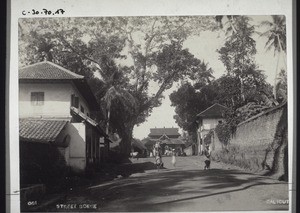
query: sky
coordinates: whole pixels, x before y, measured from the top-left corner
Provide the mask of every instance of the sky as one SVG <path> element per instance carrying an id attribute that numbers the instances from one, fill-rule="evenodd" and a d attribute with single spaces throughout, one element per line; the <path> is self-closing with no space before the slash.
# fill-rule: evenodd
<path id="1" fill-rule="evenodd" d="M 195 55 L 195 57 L 206 62 L 214 71 L 213 75 L 217 78 L 224 74 L 225 68 L 222 62 L 218 58 L 219 54 L 215 51 L 220 48 L 224 42 L 224 35 L 222 31 L 217 32 L 205 31 L 199 36 L 191 37 L 184 42 L 184 47 L 189 49 L 190 52 Z M 151 116 L 147 118 L 147 121 L 134 128 L 133 135 L 135 138 L 142 139 L 148 136 L 150 132 L 150 128 L 154 128 L 173 127 L 179 128 L 175 121 L 173 117 L 175 114 L 175 108 L 171 106 L 171 102 L 168 96 L 179 87 L 175 83 L 172 88 L 164 92 L 165 97 L 162 102 L 161 106 L 153 109 Z M 258 35 L 254 35 L 253 38 L 256 42 L 257 53 L 255 57 L 256 62 L 260 69 L 265 71 L 263 72 L 267 77 L 266 81 L 273 85 L 274 81 L 276 67 L 277 63 L 277 56 L 274 56 L 274 51 L 266 51 L 265 46 L 267 39 Z M 253 24 L 257 24 L 264 20 L 270 20 L 271 16 L 257 16 L 253 18 Z M 152 84 L 152 88 L 149 90 L 157 91 L 157 86 Z M 278 66 L 284 67 L 284 63 L 281 61 Z M 262 32 L 265 29 L 261 29 Z"/>

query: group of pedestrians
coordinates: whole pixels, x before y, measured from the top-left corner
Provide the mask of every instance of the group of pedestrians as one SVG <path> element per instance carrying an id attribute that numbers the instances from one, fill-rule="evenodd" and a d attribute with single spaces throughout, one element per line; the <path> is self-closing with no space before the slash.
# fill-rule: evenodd
<path id="1" fill-rule="evenodd" d="M 158 170 L 162 168 L 163 168 L 162 153 L 162 149 L 160 143 L 160 141 L 157 141 L 154 146 L 153 149 L 153 155 L 155 158 L 155 163 L 157 167 Z M 206 158 L 204 162 L 205 164 L 204 168 L 205 170 L 210 169 L 211 159 L 211 150 L 209 145 L 206 145 L 204 150 L 204 154 Z M 174 168 L 176 164 L 176 157 L 175 159 L 176 154 L 175 153 L 175 149 L 172 149 L 172 160 L 171 162 L 173 166 Z"/>

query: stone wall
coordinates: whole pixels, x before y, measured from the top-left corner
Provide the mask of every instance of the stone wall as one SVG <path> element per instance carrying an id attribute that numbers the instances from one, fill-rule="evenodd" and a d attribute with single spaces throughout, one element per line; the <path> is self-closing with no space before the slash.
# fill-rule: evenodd
<path id="1" fill-rule="evenodd" d="M 219 150 L 221 150 L 223 148 L 222 144 L 219 139 L 215 131 L 213 132 L 214 134 L 212 136 L 210 147 L 212 151 Z"/>
<path id="2" fill-rule="evenodd" d="M 283 175 L 287 170 L 286 166 L 287 156 L 284 156 L 284 151 L 287 147 L 287 121 L 286 104 L 283 104 L 269 110 L 261 114 L 255 116 L 239 124 L 234 135 L 232 137 L 229 145 L 226 151 L 219 146 L 213 153 L 213 159 L 236 165 L 245 169 L 250 170 L 255 172 L 265 170 L 275 170 L 279 175 Z M 278 167 L 274 161 L 276 153 L 279 153 L 279 164 Z M 273 169 L 274 166 L 280 168 L 276 169 Z"/>
<path id="3" fill-rule="evenodd" d="M 283 111 L 283 107 L 277 107 L 262 114 L 257 115 L 239 124 L 236 131 L 231 140 L 229 144 L 235 144 L 243 146 L 247 146 L 251 145 L 252 146 L 272 143 L 275 135 L 277 125 L 281 117 Z"/>

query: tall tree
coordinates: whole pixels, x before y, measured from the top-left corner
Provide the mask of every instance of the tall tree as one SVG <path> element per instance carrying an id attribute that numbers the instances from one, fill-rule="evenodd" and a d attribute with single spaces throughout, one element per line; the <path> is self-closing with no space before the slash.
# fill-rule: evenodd
<path id="1" fill-rule="evenodd" d="M 191 75 L 189 81 L 182 81 L 181 85 L 177 90 L 170 94 L 171 105 L 175 107 L 176 114 L 174 118 L 176 122 L 183 130 L 187 131 L 190 138 L 196 139 L 196 129 L 197 131 L 196 115 L 207 108 L 214 102 L 216 93 L 215 89 L 210 85 L 214 78 L 212 74 L 213 70 L 208 66 L 208 64 L 203 61 L 199 63 L 202 70 L 202 72 L 198 72 L 197 75 Z M 190 82 L 194 82 L 193 86 Z"/>
<path id="2" fill-rule="evenodd" d="M 223 47 L 216 51 L 220 54 L 219 58 L 223 63 L 225 65 L 227 74 L 235 76 L 239 78 L 240 82 L 240 92 L 242 100 L 245 101 L 245 93 L 244 82 L 246 78 L 254 73 L 256 68 L 254 60 L 254 56 L 256 53 L 256 43 L 252 36 L 254 32 L 254 26 L 250 25 L 249 22 L 250 18 L 245 16 L 229 16 L 229 20 L 230 24 L 229 28 L 232 33 L 227 37 Z"/>
<path id="3" fill-rule="evenodd" d="M 142 122 L 149 116 L 153 108 L 160 105 L 163 92 L 172 86 L 173 82 L 182 79 L 187 75 L 205 77 L 199 61 L 187 50 L 182 48 L 182 42 L 190 35 L 198 33 L 202 29 L 209 29 L 213 24 L 213 17 L 125 17 L 77 18 L 33 19 L 20 19 L 19 24 L 20 52 L 24 53 L 20 57 L 21 64 L 38 62 L 46 58 L 67 68 L 78 73 L 85 72 L 90 76 L 92 82 L 99 84 L 94 87 L 99 98 L 107 103 L 104 108 L 107 112 L 110 131 L 117 131 L 122 139 L 121 148 L 123 153 L 129 154 L 133 127 Z M 148 87 L 150 82 L 158 83 L 158 89 L 152 94 Z M 95 76 L 99 77 L 100 81 L 92 80 Z"/>
<path id="4" fill-rule="evenodd" d="M 196 131 L 197 127 L 196 120 L 196 115 L 211 105 L 213 100 L 213 93 L 202 95 L 204 94 L 203 90 L 202 92 L 197 91 L 190 83 L 186 82 L 187 83 L 182 84 L 180 88 L 176 91 L 175 91 L 170 95 L 170 99 L 172 103 L 172 106 L 175 106 L 176 115 L 173 116 L 176 122 L 182 129 L 186 131 L 190 134 Z"/>
<path id="5" fill-rule="evenodd" d="M 267 41 L 265 46 L 267 50 L 274 50 L 274 57 L 277 53 L 277 64 L 275 74 L 273 89 L 274 99 L 281 102 L 285 102 L 287 98 L 287 87 L 286 64 L 286 23 L 285 16 L 277 15 L 272 15 L 272 21 L 264 21 L 260 24 L 268 29 L 260 35 L 267 37 Z M 284 166 L 284 174 L 281 178 L 288 180 L 288 154 L 287 150 L 288 145 L 287 134 L 288 130 L 287 125 L 287 105 L 284 105 L 282 114 L 276 129 L 275 137 L 269 149 L 266 150 L 265 160 L 267 159 L 272 149 L 274 151 L 273 158 L 273 162 L 270 169 L 271 174 L 278 172 L 280 166 Z M 278 75 L 279 66 L 280 58 L 283 58 L 284 64 L 285 66 Z M 279 156 L 284 156 L 283 159 Z M 264 164 L 267 162 L 264 160 Z"/>
<path id="6" fill-rule="evenodd" d="M 285 70 L 283 69 L 282 69 L 277 78 L 276 91 L 278 103 L 279 102 L 281 103 L 287 101 L 287 75 Z"/>
<path id="7" fill-rule="evenodd" d="M 277 15 L 272 15 L 272 21 L 265 21 L 261 22 L 261 26 L 266 27 L 268 28 L 265 32 L 261 33 L 261 36 L 267 37 L 267 41 L 265 45 L 265 47 L 268 51 L 273 49 L 274 51 L 274 57 L 277 53 L 277 66 L 276 66 L 274 82 L 273 93 L 276 100 L 277 98 L 277 91 L 276 93 L 278 75 L 279 65 L 280 58 L 282 57 L 284 61 L 285 67 L 286 70 L 286 25 L 285 16 Z"/>

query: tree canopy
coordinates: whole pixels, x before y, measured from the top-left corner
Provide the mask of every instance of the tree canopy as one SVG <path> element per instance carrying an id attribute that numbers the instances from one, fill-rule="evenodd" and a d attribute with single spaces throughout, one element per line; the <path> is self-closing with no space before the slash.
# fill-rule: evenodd
<path id="1" fill-rule="evenodd" d="M 223 16 L 217 16 L 216 20 L 220 27 L 225 28 L 225 41 L 223 46 L 216 51 L 219 53 L 219 58 L 223 63 L 225 68 L 224 72 L 225 74 L 218 78 L 207 82 L 201 81 L 197 83 L 185 83 L 176 91 L 171 94 L 170 98 L 175 109 L 176 114 L 174 118 L 180 127 L 189 132 L 195 132 L 197 127 L 196 121 L 196 115 L 215 103 L 218 103 L 226 106 L 230 109 L 226 113 L 226 122 L 223 126 L 230 129 L 228 130 L 233 133 L 238 123 L 267 109 L 275 105 L 272 96 L 272 86 L 266 82 L 266 77 L 255 62 L 254 57 L 256 53 L 256 42 L 252 37 L 255 31 L 254 25 L 249 24 L 250 18 L 245 16 L 226 16 L 227 21 L 223 26 Z M 280 87 L 284 89 L 284 82 Z"/>
<path id="2" fill-rule="evenodd" d="M 46 60 L 56 63 L 72 71 L 85 76 L 100 104 L 103 112 L 102 120 L 104 119 L 109 132 L 119 134 L 122 139 L 121 149 L 123 153 L 129 154 L 133 127 L 144 122 L 151 113 L 154 107 L 160 106 L 164 92 L 176 82 L 181 83 L 181 87 L 172 93 L 170 98 L 177 114 L 175 119 L 179 126 L 190 133 L 196 129 L 195 115 L 215 103 L 220 103 L 233 109 L 232 117 L 243 114 L 249 116 L 247 113 L 238 113 L 238 109 L 247 110 L 272 106 L 271 87 L 265 80 L 265 76 L 256 63 L 254 59 L 256 52 L 256 43 L 252 36 L 255 32 L 255 27 L 249 23 L 251 18 L 244 16 L 224 16 L 128 17 L 93 17 L 59 18 L 28 18 L 19 20 L 19 59 L 20 66 L 27 65 Z M 221 28 L 226 31 L 224 45 L 218 50 L 219 58 L 225 66 L 224 75 L 217 79 L 213 78 L 213 72 L 208 63 L 197 58 L 182 46 L 184 41 L 191 36 L 200 35 L 203 30 L 217 30 Z M 268 37 L 267 47 L 269 48 L 273 45 L 276 51 L 286 51 L 285 39 L 285 22 L 283 17 L 273 17 L 273 22 L 265 22 L 261 25 L 269 26 L 270 30 L 262 34 Z M 277 88 L 284 100 L 286 81 L 283 70 Z M 153 83 L 157 85 L 156 92 L 149 86 Z M 258 110 L 252 110 L 253 114 Z"/>
<path id="3" fill-rule="evenodd" d="M 269 50 L 274 49 L 274 57 L 277 53 L 277 64 L 275 72 L 274 84 L 273 89 L 274 98 L 279 101 L 286 100 L 281 96 L 285 93 L 287 93 L 287 90 L 283 91 L 281 87 L 281 90 L 277 91 L 280 86 L 278 85 L 282 84 L 282 82 L 278 82 L 278 80 L 283 80 L 283 74 L 285 73 L 284 71 L 280 73 L 280 78 L 278 75 L 280 56 L 282 55 L 284 62 L 285 67 L 282 69 L 285 70 L 286 68 L 286 29 L 285 16 L 279 15 L 272 15 L 272 21 L 263 21 L 261 22 L 261 26 L 268 28 L 262 33 L 260 35 L 267 38 L 267 41 L 265 45 L 266 50 L 271 51 Z M 276 94 L 279 93 L 279 96 Z"/>
<path id="4" fill-rule="evenodd" d="M 133 127 L 145 121 L 150 114 L 153 108 L 160 105 L 162 97 L 164 91 L 172 86 L 174 82 L 182 81 L 187 75 L 191 78 L 199 78 L 209 82 L 210 72 L 203 69 L 201 61 L 193 56 L 188 50 L 182 47 L 183 41 L 190 35 L 198 34 L 204 29 L 215 29 L 214 17 L 209 16 L 193 17 L 188 17 L 100 17 L 78 18 L 45 18 L 19 19 L 19 39 L 20 65 L 22 66 L 45 60 L 49 60 L 79 74 L 86 76 L 95 94 L 102 106 L 110 132 L 117 132 L 122 138 L 121 149 L 123 153 L 129 154 Z M 156 82 L 159 88 L 153 93 L 149 91 L 149 82 Z"/>

